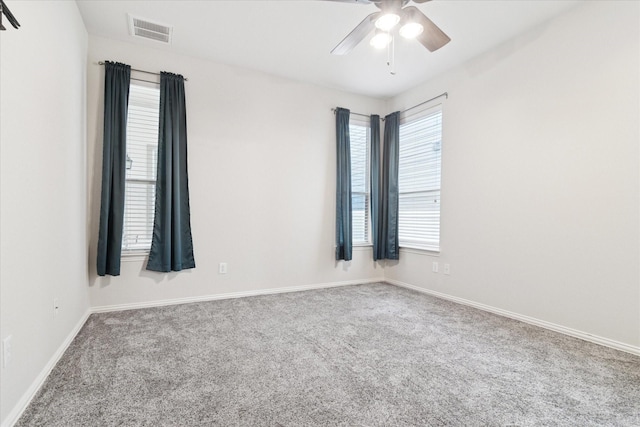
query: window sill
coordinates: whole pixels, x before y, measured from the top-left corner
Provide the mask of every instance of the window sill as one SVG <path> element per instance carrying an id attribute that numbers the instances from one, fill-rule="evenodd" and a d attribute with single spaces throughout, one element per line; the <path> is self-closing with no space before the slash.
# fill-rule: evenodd
<path id="1" fill-rule="evenodd" d="M 124 262 L 137 262 L 144 261 L 148 258 L 149 252 L 147 251 L 130 251 L 124 252 L 124 250 L 121 254 L 121 261 Z"/>
<path id="2" fill-rule="evenodd" d="M 400 252 L 403 252 L 415 254 L 435 257 L 439 257 L 440 255 L 440 250 L 438 249 L 415 248 L 410 247 L 400 247 Z"/>
<path id="3" fill-rule="evenodd" d="M 368 248 L 372 248 L 373 246 L 372 244 L 368 243 L 365 243 L 361 244 L 353 244 L 352 247 L 355 250 L 364 250 Z"/>

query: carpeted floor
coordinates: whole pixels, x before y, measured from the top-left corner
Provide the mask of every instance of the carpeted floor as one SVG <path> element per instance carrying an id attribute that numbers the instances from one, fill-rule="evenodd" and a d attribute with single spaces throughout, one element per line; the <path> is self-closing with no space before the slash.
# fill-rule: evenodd
<path id="1" fill-rule="evenodd" d="M 522 426 L 640 426 L 640 358 L 488 313 L 390 285 L 373 284 L 92 315 L 17 424 L 22 426 Z"/>

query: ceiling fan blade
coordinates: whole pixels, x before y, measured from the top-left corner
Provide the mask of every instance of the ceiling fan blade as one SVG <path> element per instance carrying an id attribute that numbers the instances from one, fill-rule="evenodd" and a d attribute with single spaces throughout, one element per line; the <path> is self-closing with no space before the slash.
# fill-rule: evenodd
<path id="1" fill-rule="evenodd" d="M 420 10 L 413 6 L 410 6 L 403 9 L 406 19 L 422 24 L 424 31 L 415 38 L 430 51 L 433 52 L 444 46 L 451 40 L 439 27 L 423 14 Z"/>
<path id="2" fill-rule="evenodd" d="M 375 21 L 381 13 L 379 12 L 375 12 L 369 15 L 352 30 L 331 52 L 331 54 L 338 55 L 344 55 L 348 53 L 368 35 L 372 32 L 375 27 Z"/>
<path id="3" fill-rule="evenodd" d="M 429 2 L 427 1 L 432 1 L 430 0 L 413 0 L 415 4 L 416 3 L 419 4 Z"/>

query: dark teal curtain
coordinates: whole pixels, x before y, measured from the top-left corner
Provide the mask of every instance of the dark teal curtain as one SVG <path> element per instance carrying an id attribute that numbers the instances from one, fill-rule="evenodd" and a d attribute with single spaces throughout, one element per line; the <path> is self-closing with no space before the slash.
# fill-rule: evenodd
<path id="1" fill-rule="evenodd" d="M 350 146 L 349 122 L 350 112 L 348 109 L 340 108 L 336 108 L 336 115 L 337 168 L 336 189 L 336 260 L 343 260 L 348 261 L 352 259 L 352 211 L 351 188 L 351 169 Z"/>
<path id="2" fill-rule="evenodd" d="M 126 163 L 126 136 L 128 101 L 131 69 L 129 65 L 106 61 L 105 66 L 104 114 L 101 202 L 97 255 L 97 272 L 99 276 L 111 275 L 117 277 L 120 273 L 120 263 L 123 228 Z"/>
<path id="3" fill-rule="evenodd" d="M 187 160 L 187 136 L 184 79 L 181 75 L 162 72 L 160 82 L 160 106 L 158 159 L 154 225 L 152 243 L 146 269 L 163 272 L 178 271 L 195 267 L 190 219 Z"/>
<path id="4" fill-rule="evenodd" d="M 370 174 L 370 183 L 371 205 L 370 211 L 372 228 L 373 256 L 374 261 L 380 259 L 384 259 L 384 254 L 382 242 L 383 240 L 381 222 L 382 217 L 381 192 L 381 179 L 380 170 L 381 166 L 380 145 L 380 117 L 377 115 L 371 115 L 370 119 L 371 139 Z"/>
<path id="5" fill-rule="evenodd" d="M 395 112 L 385 116 L 384 143 L 384 154 L 382 172 L 382 189 L 381 198 L 382 210 L 381 239 L 379 243 L 381 247 L 379 259 L 399 259 L 398 224 L 398 201 L 399 203 L 398 182 L 399 150 L 399 118 L 400 112 Z"/>

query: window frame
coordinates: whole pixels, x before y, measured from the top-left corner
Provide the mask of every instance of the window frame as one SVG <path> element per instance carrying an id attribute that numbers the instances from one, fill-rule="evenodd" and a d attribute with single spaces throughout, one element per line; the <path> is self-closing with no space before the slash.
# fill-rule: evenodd
<path id="1" fill-rule="evenodd" d="M 155 212 L 155 193 L 157 180 L 158 130 L 156 125 L 156 131 L 152 134 L 156 141 L 155 148 L 155 155 L 152 156 L 151 162 L 156 161 L 155 165 L 146 161 L 146 167 L 156 171 L 156 179 L 152 178 L 146 179 L 129 177 L 127 173 L 129 169 L 125 169 L 125 199 L 123 217 L 123 232 L 121 250 L 121 259 L 132 260 L 137 260 L 145 257 L 150 253 L 151 242 L 149 242 L 148 247 L 136 247 L 130 248 L 127 244 L 127 228 L 128 217 L 131 213 L 128 208 L 127 197 L 129 194 L 129 183 L 147 185 L 152 195 L 150 198 L 150 207 L 153 211 L 145 225 L 145 226 L 151 230 L 149 237 L 152 238 Z M 160 90 L 159 83 L 135 81 L 137 82 L 130 81 L 130 87 L 127 120 L 127 161 L 129 161 L 130 146 L 129 145 L 131 128 L 129 127 L 130 121 L 131 106 L 135 104 L 136 100 L 131 97 L 133 87 L 135 86 L 146 89 L 154 89 L 157 93 L 158 102 L 157 107 L 158 122 L 159 120 L 159 114 L 160 102 L 159 104 Z"/>
<path id="2" fill-rule="evenodd" d="M 436 254 L 439 254 L 441 249 L 441 215 L 442 205 L 441 201 L 442 193 L 442 165 L 443 119 L 443 106 L 441 102 L 440 104 L 432 104 L 410 114 L 400 115 L 400 128 L 408 124 L 411 124 L 437 114 L 439 114 L 439 142 L 437 168 L 437 177 L 438 185 L 437 189 L 427 189 L 402 192 L 401 174 L 402 174 L 401 166 L 402 146 L 402 131 L 399 132 L 399 156 L 398 179 L 398 240 L 400 249 L 420 253 L 428 252 Z M 420 193 L 423 197 L 428 198 L 432 195 L 437 197 L 437 241 L 425 239 L 421 241 L 414 240 L 408 242 L 401 238 L 402 220 L 402 216 L 400 207 L 403 195 L 414 194 L 414 200 L 418 199 Z M 425 230 L 430 230 L 426 226 Z"/>
<path id="3" fill-rule="evenodd" d="M 371 213 L 371 146 L 372 142 L 371 137 L 371 124 L 368 118 L 356 116 L 352 114 L 349 119 L 350 151 L 351 158 L 352 184 L 351 191 L 352 213 L 352 247 L 361 247 L 372 246 Z M 366 128 L 365 154 L 365 192 L 360 191 L 356 192 L 353 189 L 353 140 L 352 136 L 354 133 L 351 128 L 356 126 Z M 365 221 L 364 225 L 365 229 L 365 240 L 356 241 L 354 237 L 353 208 L 355 195 L 364 196 L 365 200 Z"/>

